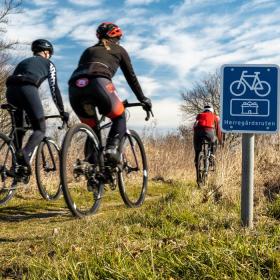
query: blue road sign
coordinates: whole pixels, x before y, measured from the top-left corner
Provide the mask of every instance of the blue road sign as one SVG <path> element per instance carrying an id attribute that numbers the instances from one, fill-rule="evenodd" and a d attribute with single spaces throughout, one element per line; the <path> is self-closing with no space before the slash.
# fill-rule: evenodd
<path id="1" fill-rule="evenodd" d="M 277 132 L 279 128 L 278 108 L 279 96 L 279 67 L 276 65 L 252 65 L 248 64 L 240 65 L 235 64 L 231 65 L 222 65 L 221 104 L 221 127 L 224 132 L 258 133 L 273 133 Z"/>

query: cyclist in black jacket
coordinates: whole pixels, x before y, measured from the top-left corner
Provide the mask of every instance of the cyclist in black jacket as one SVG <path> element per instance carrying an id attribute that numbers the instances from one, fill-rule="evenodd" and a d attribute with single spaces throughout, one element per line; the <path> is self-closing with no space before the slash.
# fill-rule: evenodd
<path id="1" fill-rule="evenodd" d="M 112 120 L 112 126 L 107 139 L 105 151 L 105 155 L 110 162 L 118 162 L 119 156 L 118 148 L 120 140 L 124 135 L 126 131 L 126 122 L 124 108 L 123 104 L 118 96 L 115 88 L 111 80 L 119 67 L 120 67 L 129 85 L 139 101 L 145 104 L 144 110 L 151 110 L 152 105 L 150 99 L 144 96 L 140 85 L 135 74 L 128 54 L 124 48 L 118 44 L 123 34 L 121 29 L 116 25 L 110 22 L 106 22 L 99 25 L 96 32 L 99 42 L 93 46 L 86 49 L 81 56 L 77 68 L 73 73 L 69 81 L 69 96 L 71 106 L 82 122 L 87 124 L 94 129 L 95 128 L 96 120 L 92 106 L 97 106 L 99 113 L 108 117 Z"/>
<path id="2" fill-rule="evenodd" d="M 67 121 L 69 117 L 68 113 L 64 111 L 63 101 L 57 83 L 56 70 L 54 64 L 49 60 L 53 53 L 53 47 L 51 43 L 44 39 L 38 39 L 33 42 L 31 48 L 34 56 L 23 60 L 16 67 L 12 75 L 8 77 L 6 82 L 7 88 L 6 96 L 9 103 L 17 107 L 15 114 L 16 120 L 16 124 L 19 128 L 23 126 L 23 111 L 25 111 L 31 123 L 33 131 L 24 148 L 22 150 L 22 141 L 25 133 L 22 130 L 17 132 L 18 143 L 14 143 L 18 149 L 17 154 L 18 162 L 24 167 L 24 171 L 28 176 L 31 172 L 30 164 L 30 159 L 34 149 L 42 140 L 45 134 L 46 127 L 43 107 L 38 92 L 38 88 L 44 80 L 48 79 L 49 84 L 52 97 L 64 121 Z"/>

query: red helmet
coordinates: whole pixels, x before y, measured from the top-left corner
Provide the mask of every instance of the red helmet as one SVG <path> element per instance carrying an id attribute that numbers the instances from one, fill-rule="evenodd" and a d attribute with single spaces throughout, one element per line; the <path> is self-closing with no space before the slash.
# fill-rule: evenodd
<path id="1" fill-rule="evenodd" d="M 98 39 L 107 38 L 113 38 L 117 37 L 121 38 L 121 37 L 123 34 L 122 30 L 115 24 L 110 22 L 104 22 L 99 25 L 96 31 L 96 35 Z"/>

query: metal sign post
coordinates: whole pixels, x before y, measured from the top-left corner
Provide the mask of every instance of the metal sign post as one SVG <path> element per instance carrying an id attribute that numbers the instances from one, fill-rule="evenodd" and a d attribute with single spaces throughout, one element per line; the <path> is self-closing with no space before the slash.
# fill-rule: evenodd
<path id="1" fill-rule="evenodd" d="M 254 152 L 254 133 L 276 133 L 279 129 L 279 114 L 278 110 L 279 96 L 279 67 L 276 65 L 245 65 L 223 65 L 222 70 L 221 97 L 221 124 L 223 132 L 234 133 L 243 133 L 242 138 L 242 175 L 241 198 L 241 225 L 248 227 L 253 227 L 253 208 Z"/>
<path id="2" fill-rule="evenodd" d="M 254 134 L 243 134 L 242 137 L 242 174 L 241 197 L 241 222 L 243 226 L 249 227 L 253 227 L 253 197 L 254 191 L 253 192 L 254 183 L 254 138 L 255 140 Z"/>

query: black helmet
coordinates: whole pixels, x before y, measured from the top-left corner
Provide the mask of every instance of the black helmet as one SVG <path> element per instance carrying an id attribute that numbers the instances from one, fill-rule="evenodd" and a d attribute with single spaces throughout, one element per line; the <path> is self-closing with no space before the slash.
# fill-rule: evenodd
<path id="1" fill-rule="evenodd" d="M 214 111 L 213 106 L 209 104 L 207 105 L 205 105 L 204 108 L 204 112 L 209 111 L 213 113 Z"/>
<path id="2" fill-rule="evenodd" d="M 53 56 L 53 48 L 52 44 L 48 41 L 44 39 L 38 39 L 34 41 L 33 40 L 31 47 L 31 51 L 32 49 L 33 53 L 37 53 L 43 51 L 49 51 L 51 56 L 52 54 Z"/>
<path id="3" fill-rule="evenodd" d="M 123 34 L 122 29 L 121 31 L 120 27 L 113 23 L 109 22 L 102 22 L 98 27 L 96 31 L 96 35 L 98 39 L 107 38 L 121 38 Z"/>

